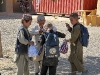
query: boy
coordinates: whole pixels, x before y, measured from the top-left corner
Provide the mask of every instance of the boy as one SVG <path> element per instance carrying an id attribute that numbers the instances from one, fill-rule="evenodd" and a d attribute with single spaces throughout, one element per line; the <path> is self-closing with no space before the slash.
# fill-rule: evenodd
<path id="1" fill-rule="evenodd" d="M 35 44 L 38 50 L 40 50 L 41 47 L 40 38 L 41 33 L 43 33 L 43 27 L 45 23 L 45 19 L 44 15 L 38 15 L 37 20 L 38 25 L 35 26 L 30 33 L 30 34 L 35 36 Z M 35 75 L 39 75 L 38 74 L 40 71 L 39 66 L 41 68 L 43 57 L 43 53 L 44 55 L 43 49 L 39 56 L 35 57 L 33 57 L 34 64 L 35 70 Z M 55 30 L 56 30 L 55 26 L 54 29 Z"/>
<path id="2" fill-rule="evenodd" d="M 39 15 L 37 18 L 37 21 L 38 25 L 36 25 L 33 29 L 32 27 L 32 32 L 31 30 L 30 34 L 35 36 L 35 45 L 39 51 L 41 47 L 39 40 L 40 42 L 39 37 L 39 36 L 42 32 L 43 26 L 45 22 L 45 17 L 43 15 Z M 33 57 L 34 65 L 35 71 L 35 75 L 38 75 L 39 71 L 40 73 L 39 67 L 41 67 L 43 55 L 43 50 L 40 55 L 40 56 Z"/>
<path id="3" fill-rule="evenodd" d="M 14 60 L 17 66 L 18 70 L 17 75 L 24 75 L 22 74 L 26 75 L 29 75 L 29 71 L 28 64 L 29 60 L 28 62 L 28 49 L 29 45 L 34 45 L 34 42 L 30 41 L 30 35 L 28 31 L 28 28 L 31 24 L 32 20 L 32 16 L 28 14 L 24 14 L 22 18 L 22 22 L 21 20 L 22 24 L 22 26 L 20 27 L 18 32 L 16 46 L 15 51 L 16 55 L 15 53 L 15 59 Z"/>
<path id="4" fill-rule="evenodd" d="M 69 40 L 65 40 L 68 41 L 72 44 L 70 45 L 71 47 L 71 52 L 69 58 L 69 59 L 71 66 L 71 70 L 73 72 L 68 75 L 76 75 L 77 70 L 78 72 L 82 72 L 82 74 L 80 75 L 86 75 L 88 71 L 84 69 L 83 62 L 83 48 L 82 44 L 81 44 L 79 39 L 81 35 L 80 25 L 79 27 L 80 23 L 78 21 L 78 14 L 76 13 L 72 13 L 70 16 L 70 21 L 73 26 L 73 30 L 67 23 L 68 31 L 71 32 L 71 39 Z"/>
<path id="5" fill-rule="evenodd" d="M 46 57 L 44 53 L 42 66 L 41 73 L 40 75 L 47 75 L 47 71 L 49 67 L 49 75 L 56 75 L 56 70 L 58 63 L 58 57 L 50 58 L 46 58 Z M 51 23 L 47 23 L 49 24 L 45 25 L 46 32 L 49 33 L 55 33 L 55 35 L 59 36 L 57 37 L 65 38 L 65 34 L 58 32 L 53 30 L 53 25 Z M 45 53 L 45 51 L 43 52 Z M 45 35 L 46 35 L 46 34 L 45 33 Z M 46 40 L 46 39 L 45 38 L 45 40 Z M 52 40 L 52 39 L 51 38 L 51 40 Z"/>

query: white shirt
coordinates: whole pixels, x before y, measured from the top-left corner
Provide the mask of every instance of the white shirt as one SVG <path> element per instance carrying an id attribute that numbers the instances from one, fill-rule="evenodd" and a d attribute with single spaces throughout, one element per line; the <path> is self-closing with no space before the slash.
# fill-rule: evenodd
<path id="1" fill-rule="evenodd" d="M 38 40 L 39 42 L 39 32 L 40 28 L 39 25 L 37 25 L 33 28 L 32 29 L 30 32 L 31 35 L 35 35 L 35 44 L 38 45 L 39 45 Z M 57 31 L 57 28 L 54 26 L 53 25 L 53 30 L 56 31 Z"/>

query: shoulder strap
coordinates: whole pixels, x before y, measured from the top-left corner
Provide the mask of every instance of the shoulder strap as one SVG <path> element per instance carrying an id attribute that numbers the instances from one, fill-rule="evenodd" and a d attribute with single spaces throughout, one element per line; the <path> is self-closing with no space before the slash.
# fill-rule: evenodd
<path id="1" fill-rule="evenodd" d="M 47 33 L 45 37 L 46 41 L 47 41 L 50 35 L 50 33 Z"/>

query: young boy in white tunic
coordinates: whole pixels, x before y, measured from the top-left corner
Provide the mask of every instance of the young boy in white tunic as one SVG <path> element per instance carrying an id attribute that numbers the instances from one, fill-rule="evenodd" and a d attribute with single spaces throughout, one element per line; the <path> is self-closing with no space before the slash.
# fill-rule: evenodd
<path id="1" fill-rule="evenodd" d="M 38 24 L 34 27 L 30 33 L 30 34 L 35 36 L 35 45 L 38 50 L 40 50 L 41 47 L 39 35 L 40 36 L 42 32 L 43 34 L 43 27 L 45 23 L 45 19 L 44 15 L 39 15 L 37 18 L 37 22 Z M 35 70 L 35 75 L 39 75 L 38 74 L 40 71 L 42 63 L 44 51 L 42 49 L 42 51 L 39 56 L 33 57 L 34 64 Z M 55 26 L 54 29 L 56 30 Z"/>

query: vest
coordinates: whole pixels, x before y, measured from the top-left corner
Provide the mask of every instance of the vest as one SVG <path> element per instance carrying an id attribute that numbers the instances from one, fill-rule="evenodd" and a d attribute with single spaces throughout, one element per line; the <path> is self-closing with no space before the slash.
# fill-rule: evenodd
<path id="1" fill-rule="evenodd" d="M 19 42 L 18 37 L 16 42 L 15 53 L 18 54 L 27 54 L 28 52 L 28 45 L 25 45 Z M 25 39 L 29 40 L 29 37 L 26 31 L 23 27 L 20 27 L 19 31 L 22 30 L 23 30 Z"/>

